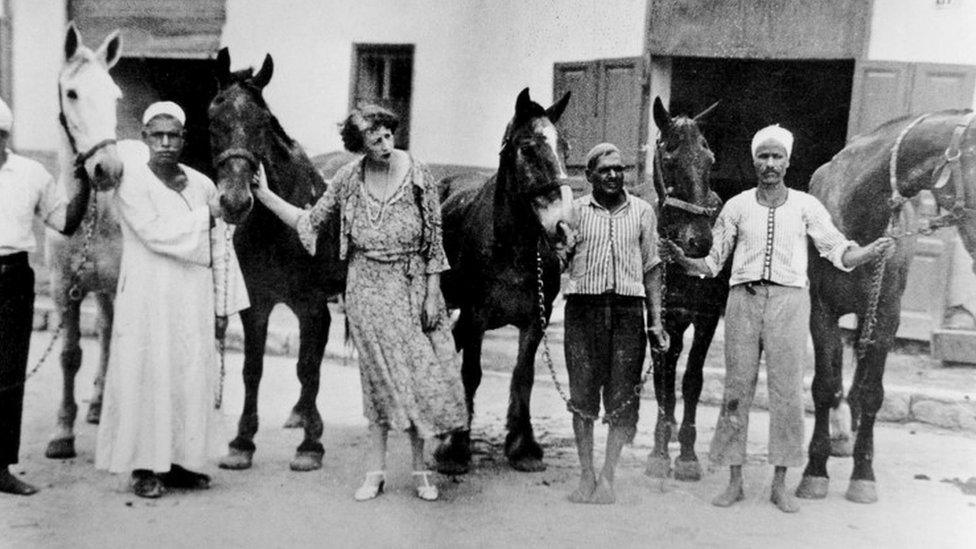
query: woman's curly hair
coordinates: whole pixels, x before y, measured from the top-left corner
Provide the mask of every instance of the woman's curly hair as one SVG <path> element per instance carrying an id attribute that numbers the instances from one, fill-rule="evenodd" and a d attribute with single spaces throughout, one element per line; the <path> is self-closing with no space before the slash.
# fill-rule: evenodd
<path id="1" fill-rule="evenodd" d="M 400 122 L 398 117 L 392 112 L 382 107 L 370 104 L 353 110 L 339 126 L 340 133 L 345 149 L 353 153 L 361 153 L 365 150 L 364 132 L 371 129 L 384 127 L 395 133 Z"/>

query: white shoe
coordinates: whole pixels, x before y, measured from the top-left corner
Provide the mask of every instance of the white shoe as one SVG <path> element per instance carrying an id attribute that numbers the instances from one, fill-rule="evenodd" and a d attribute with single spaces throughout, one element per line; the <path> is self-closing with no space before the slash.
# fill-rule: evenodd
<path id="1" fill-rule="evenodd" d="M 414 471 L 411 475 L 420 477 L 422 480 L 422 484 L 418 483 L 417 490 L 417 496 L 421 499 L 428 501 L 434 501 L 438 499 L 439 493 L 437 486 L 429 482 L 429 475 L 434 473 L 428 469 L 423 471 Z"/>
<path id="2" fill-rule="evenodd" d="M 371 471 L 366 473 L 363 483 L 356 491 L 353 498 L 358 501 L 365 501 L 373 499 L 383 492 L 385 481 L 385 471 L 380 470 L 378 471 Z"/>

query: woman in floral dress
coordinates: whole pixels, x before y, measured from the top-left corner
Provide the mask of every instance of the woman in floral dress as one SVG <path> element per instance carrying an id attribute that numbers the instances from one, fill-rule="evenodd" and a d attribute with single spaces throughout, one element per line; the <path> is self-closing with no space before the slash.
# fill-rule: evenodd
<path id="1" fill-rule="evenodd" d="M 318 202 L 309 211 L 292 206 L 269 190 L 262 176 L 254 189 L 256 197 L 297 232 L 304 246 L 314 255 L 318 231 L 333 216 L 340 216 L 340 257 L 349 261 L 346 295 L 346 313 L 359 357 L 365 415 L 370 422 L 370 449 L 364 482 L 354 495 L 357 500 L 372 499 L 382 492 L 385 479 L 387 436 L 389 429 L 406 430 L 410 436 L 418 497 L 434 501 L 439 494 L 423 461 L 424 439 L 466 427 L 467 414 L 459 368 L 450 333 L 449 321 L 439 283 L 441 272 L 449 268 L 442 245 L 440 209 L 436 183 L 425 168 L 404 151 L 393 148 L 398 119 L 381 107 L 369 106 L 353 111 L 342 126 L 343 143 L 349 151 L 366 155 L 342 167 Z"/>

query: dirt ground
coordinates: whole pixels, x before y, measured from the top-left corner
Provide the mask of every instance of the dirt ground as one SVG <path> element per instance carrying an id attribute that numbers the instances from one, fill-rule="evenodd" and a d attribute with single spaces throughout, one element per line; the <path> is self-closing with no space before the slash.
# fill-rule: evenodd
<path id="1" fill-rule="evenodd" d="M 325 422 L 326 454 L 322 471 L 294 474 L 287 466 L 301 434 L 280 428 L 298 393 L 293 358 L 267 357 L 260 404 L 262 424 L 254 469 L 242 473 L 212 469 L 214 487 L 204 492 L 172 492 L 156 501 L 138 499 L 126 490 L 126 479 L 93 470 L 94 426 L 78 422 L 77 459 L 60 461 L 43 458 L 44 447 L 53 427 L 60 391 L 60 373 L 56 363 L 47 364 L 28 384 L 21 463 L 12 469 L 43 489 L 31 498 L 0 496 L 0 547 L 500 547 L 504 546 L 611 547 L 971 547 L 976 535 L 976 437 L 915 424 L 882 424 L 876 431 L 875 459 L 880 501 L 872 505 L 852 504 L 843 498 L 851 460 L 832 459 L 830 495 L 823 501 L 803 501 L 800 513 L 785 516 L 768 503 L 769 468 L 765 465 L 766 413 L 754 411 L 750 431 L 750 461 L 746 468 L 746 500 L 731 509 L 718 509 L 707 503 L 725 484 L 725 471 L 712 471 L 699 483 L 651 480 L 641 473 L 652 442 L 654 403 L 644 400 L 637 441 L 625 449 L 617 480 L 618 503 L 611 506 L 578 506 L 565 499 L 576 483 L 577 463 L 568 414 L 551 384 L 539 383 L 534 393 L 533 412 L 537 435 L 547 451 L 548 470 L 540 473 L 518 473 L 507 467 L 501 449 L 508 378 L 502 374 L 487 373 L 477 399 L 475 467 L 469 475 L 442 479 L 442 499 L 431 504 L 414 498 L 408 464 L 409 448 L 406 436 L 392 437 L 387 492 L 376 500 L 358 504 L 351 497 L 361 478 L 366 431 L 355 361 L 326 361 L 319 403 Z M 240 354 L 231 354 L 225 396 L 225 439 L 230 440 L 241 404 Z M 88 397 L 95 355 L 94 341 L 85 339 L 86 360 L 78 382 L 80 399 Z M 705 407 L 699 414 L 699 454 L 705 454 L 717 411 Z M 31 346 L 36 357 L 50 335 L 36 332 Z M 798 470 L 789 472 L 791 486 L 800 479 Z M 601 441 L 606 428 L 596 428 Z"/>

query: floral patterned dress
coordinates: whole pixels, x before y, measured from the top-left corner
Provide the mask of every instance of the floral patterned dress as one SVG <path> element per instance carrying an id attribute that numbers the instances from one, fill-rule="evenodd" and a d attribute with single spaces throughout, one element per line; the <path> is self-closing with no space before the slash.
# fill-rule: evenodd
<path id="1" fill-rule="evenodd" d="M 331 215 L 340 215 L 340 257 L 349 259 L 346 293 L 346 312 L 353 340 L 358 350 L 365 416 L 371 424 L 399 430 L 414 428 L 424 437 L 443 434 L 466 427 L 467 415 L 459 364 L 450 333 L 450 325 L 442 294 L 437 292 L 440 309 L 435 329 L 427 332 L 422 329 L 421 314 L 427 289 L 426 275 L 445 271 L 448 267 L 442 244 L 439 200 L 435 183 L 425 168 L 413 160 L 405 180 L 389 199 L 381 200 L 369 193 L 365 186 L 362 161 L 356 160 L 338 172 L 324 195 L 298 222 L 298 232 L 303 244 L 314 255 L 317 231 Z"/>

